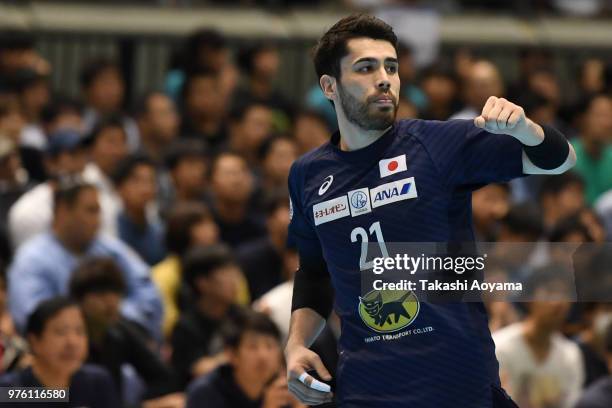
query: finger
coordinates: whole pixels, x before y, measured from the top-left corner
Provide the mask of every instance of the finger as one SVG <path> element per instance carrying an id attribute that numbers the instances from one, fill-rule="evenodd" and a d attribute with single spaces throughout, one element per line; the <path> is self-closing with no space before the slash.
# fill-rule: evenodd
<path id="1" fill-rule="evenodd" d="M 485 118 L 487 121 L 487 126 L 492 129 L 496 129 L 497 127 L 497 119 L 499 116 L 505 105 L 505 103 L 500 99 L 498 99 L 498 100 Z"/>
<path id="2" fill-rule="evenodd" d="M 476 127 L 484 129 L 486 124 L 486 122 L 483 116 L 479 116 L 474 119 L 474 124 Z"/>
<path id="3" fill-rule="evenodd" d="M 324 365 L 318 355 L 316 355 L 311 361 L 311 363 L 314 367 L 318 375 L 324 380 L 328 381 L 332 379 L 332 378 L 329 372 Z"/>
<path id="4" fill-rule="evenodd" d="M 494 96 L 490 96 L 484 106 L 482 110 L 481 116 L 486 120 L 489 113 L 495 104 L 498 98 Z"/>
<path id="5" fill-rule="evenodd" d="M 317 380 L 313 377 L 304 372 L 297 379 L 310 388 L 323 392 L 330 392 L 331 388 L 329 385 Z"/>
<path id="6" fill-rule="evenodd" d="M 512 106 L 506 105 L 506 106 L 500 113 L 497 118 L 497 125 L 499 129 L 506 129 L 507 125 L 507 122 L 514 110 Z"/>
<path id="7" fill-rule="evenodd" d="M 507 124 L 507 128 L 509 129 L 513 129 L 518 123 L 522 115 L 520 109 L 515 109 L 512 113 L 508 119 Z"/>

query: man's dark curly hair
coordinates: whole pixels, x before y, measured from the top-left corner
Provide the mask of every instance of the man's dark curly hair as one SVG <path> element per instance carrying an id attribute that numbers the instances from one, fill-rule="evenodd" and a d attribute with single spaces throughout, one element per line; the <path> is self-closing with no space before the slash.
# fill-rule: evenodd
<path id="1" fill-rule="evenodd" d="M 359 38 L 368 38 L 389 41 L 397 51 L 398 40 L 391 26 L 376 17 L 365 14 L 354 14 L 340 20 L 325 33 L 321 38 L 315 48 L 313 57 L 316 73 L 319 78 L 323 75 L 329 75 L 339 80 L 341 71 L 340 68 L 340 60 L 348 54 L 347 44 L 350 39 Z"/>

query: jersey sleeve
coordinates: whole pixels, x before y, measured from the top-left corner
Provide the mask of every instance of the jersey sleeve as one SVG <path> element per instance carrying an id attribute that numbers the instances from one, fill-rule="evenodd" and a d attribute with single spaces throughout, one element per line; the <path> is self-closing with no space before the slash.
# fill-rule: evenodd
<path id="1" fill-rule="evenodd" d="M 484 184 L 509 181 L 514 178 L 523 176 L 522 165 L 523 146 L 519 141 L 508 135 L 490 133 L 475 126 L 472 120 L 450 120 L 445 122 L 431 121 L 423 121 L 419 134 L 422 142 L 438 170 L 451 188 L 470 187 L 475 188 Z"/>
<path id="2" fill-rule="evenodd" d="M 296 247 L 299 255 L 300 265 L 294 280 L 292 303 L 292 311 L 302 308 L 310 308 L 314 310 L 324 318 L 328 317 L 333 306 L 333 291 L 329 274 L 318 237 L 304 210 L 302 189 L 304 185 L 304 175 L 301 170 L 299 162 L 295 162 L 292 166 L 289 177 L 290 207 L 289 242 Z"/>

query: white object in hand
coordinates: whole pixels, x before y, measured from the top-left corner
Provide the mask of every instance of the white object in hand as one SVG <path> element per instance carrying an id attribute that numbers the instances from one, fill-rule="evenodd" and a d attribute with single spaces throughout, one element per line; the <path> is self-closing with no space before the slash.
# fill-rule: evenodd
<path id="1" fill-rule="evenodd" d="M 331 391 L 331 387 L 329 385 L 319 381 L 316 379 L 311 377 L 312 379 L 311 385 L 306 383 L 306 379 L 309 375 L 305 372 L 303 372 L 299 377 L 298 379 L 303 383 L 309 387 L 316 390 L 323 392 L 329 392 Z"/>

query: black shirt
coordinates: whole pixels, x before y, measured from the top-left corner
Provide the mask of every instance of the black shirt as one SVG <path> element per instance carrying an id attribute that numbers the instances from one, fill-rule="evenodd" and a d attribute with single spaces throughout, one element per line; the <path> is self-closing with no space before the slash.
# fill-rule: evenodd
<path id="1" fill-rule="evenodd" d="M 192 376 L 191 371 L 192 366 L 198 359 L 208 356 L 212 356 L 223 350 L 223 346 L 221 337 L 219 330 L 226 319 L 231 319 L 239 308 L 236 306 L 231 306 L 224 319 L 218 320 L 212 319 L 195 310 L 190 310 L 186 312 L 181 316 L 174 329 L 171 337 L 172 349 L 172 363 L 179 377 L 180 383 L 184 386 L 190 381 Z"/>
<path id="2" fill-rule="evenodd" d="M 262 404 L 262 399 L 252 400 L 247 396 L 235 381 L 233 374 L 233 367 L 230 365 L 222 365 L 207 375 L 197 379 L 187 388 L 187 399 L 186 408 L 198 408 L 202 407 L 219 408 L 259 408 Z"/>
<path id="3" fill-rule="evenodd" d="M 237 254 L 238 259 L 248 282 L 250 294 L 252 299 L 257 299 L 276 286 L 283 282 L 283 261 L 282 257 L 275 248 L 270 239 L 267 236 L 241 246 Z"/>
<path id="4" fill-rule="evenodd" d="M 176 380 L 172 372 L 148 346 L 146 336 L 130 322 L 122 319 L 109 328 L 104 339 L 101 344 L 94 344 L 90 342 L 90 351 L 88 361 L 97 364 L 106 368 L 112 376 L 117 388 L 121 390 L 121 366 L 125 363 L 132 365 L 140 377 L 145 381 L 147 388 L 144 399 L 150 399 L 174 392 L 179 390 Z"/>
<path id="5" fill-rule="evenodd" d="M 113 382 L 111 377 L 106 370 L 98 366 L 85 364 L 72 377 L 69 390 L 69 403 L 29 403 L 25 402 L 1 403 L 2 407 L 26 408 L 57 407 L 117 408 L 121 406 L 119 396 Z M 35 375 L 30 367 L 23 370 L 7 374 L 0 378 L 0 386 L 9 387 L 44 387 Z"/>

